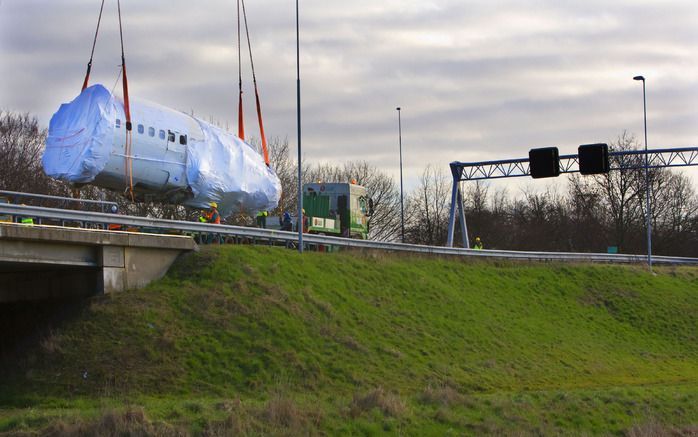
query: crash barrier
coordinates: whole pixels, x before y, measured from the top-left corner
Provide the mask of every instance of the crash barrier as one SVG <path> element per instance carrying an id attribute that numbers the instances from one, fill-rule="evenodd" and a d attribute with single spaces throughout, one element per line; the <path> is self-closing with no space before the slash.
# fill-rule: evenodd
<path id="1" fill-rule="evenodd" d="M 96 200 L 57 196 L 12 191 L 0 190 L 0 203 L 23 204 L 37 206 L 56 208 L 72 208 L 99 212 L 114 213 L 118 211 L 118 204 L 112 201 Z"/>
<path id="2" fill-rule="evenodd" d="M 271 244 L 280 243 L 292 247 L 297 243 L 298 236 L 296 232 L 226 225 L 222 225 L 90 212 L 5 204 L 0 204 L 0 215 L 5 214 L 24 217 L 34 217 L 37 221 L 50 220 L 57 222 L 81 222 L 93 227 L 98 226 L 105 229 L 110 224 L 117 224 L 125 228 L 155 230 L 164 233 L 199 235 L 212 235 L 220 241 L 240 242 L 244 240 L 248 242 L 260 244 Z M 616 263 L 644 263 L 647 255 L 595 253 L 549 252 L 497 250 L 479 250 L 445 247 L 350 239 L 312 234 L 303 234 L 304 245 L 315 247 L 336 247 L 430 254 L 539 261 L 593 262 Z M 698 265 L 698 258 L 663 256 L 652 256 L 653 263 L 660 264 L 687 265 Z"/>

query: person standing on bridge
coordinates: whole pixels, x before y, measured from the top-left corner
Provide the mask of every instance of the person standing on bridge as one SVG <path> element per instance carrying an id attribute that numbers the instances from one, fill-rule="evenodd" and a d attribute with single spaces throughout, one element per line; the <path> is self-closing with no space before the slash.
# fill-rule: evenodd
<path id="1" fill-rule="evenodd" d="M 286 210 L 283 214 L 282 225 L 281 229 L 285 231 L 291 231 L 293 230 L 292 219 L 290 213 Z"/>
<path id="2" fill-rule="evenodd" d="M 266 228 L 266 219 L 268 215 L 268 211 L 259 211 L 256 216 L 256 223 L 257 227 L 262 228 Z"/>
<path id="3" fill-rule="evenodd" d="M 213 224 L 220 224 L 220 215 L 217 209 L 217 203 L 215 202 L 210 202 L 209 206 L 210 204 L 209 210 L 206 217 L 207 222 Z"/>
<path id="4" fill-rule="evenodd" d="M 473 249 L 478 250 L 482 250 L 484 247 L 483 243 L 479 236 L 476 236 L 474 246 L 473 244 Z"/>
<path id="5" fill-rule="evenodd" d="M 202 211 L 202 213 L 199 217 L 199 222 L 203 223 L 216 224 L 220 224 L 220 215 L 217 209 L 217 202 L 210 202 L 208 211 Z M 200 239 L 203 244 L 210 244 L 214 242 L 219 243 L 221 240 L 220 235 L 211 233 L 207 234 L 202 233 Z"/>

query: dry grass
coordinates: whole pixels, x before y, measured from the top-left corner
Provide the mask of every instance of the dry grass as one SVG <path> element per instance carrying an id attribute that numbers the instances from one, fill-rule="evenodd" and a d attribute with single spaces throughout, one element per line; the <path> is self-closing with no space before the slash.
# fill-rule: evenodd
<path id="1" fill-rule="evenodd" d="M 288 428 L 298 428 L 304 424 L 305 419 L 302 413 L 293 401 L 281 395 L 276 395 L 268 401 L 263 411 L 262 415 L 266 422 L 273 426 Z"/>
<path id="2" fill-rule="evenodd" d="M 277 393 L 267 402 L 261 411 L 257 414 L 259 420 L 258 423 L 265 434 L 270 429 L 285 435 L 310 435 L 315 434 L 324 417 L 324 413 L 318 409 L 303 409 L 298 406 L 295 401 L 280 393 Z"/>
<path id="3" fill-rule="evenodd" d="M 142 409 L 136 408 L 120 412 L 108 411 L 95 421 L 87 422 L 66 423 L 58 421 L 40 433 L 41 436 L 50 437 L 96 436 L 105 437 L 116 437 L 125 436 L 138 437 L 143 436 L 164 437 L 187 436 L 187 432 L 163 423 L 154 423 L 148 419 Z"/>
<path id="4" fill-rule="evenodd" d="M 248 435 L 253 426 L 253 418 L 244 407 L 240 398 L 233 400 L 220 402 L 216 405 L 216 409 L 227 412 L 228 416 L 222 421 L 208 423 L 202 432 L 202 436 L 207 437 L 221 437 L 235 435 Z"/>
<path id="5" fill-rule="evenodd" d="M 381 386 L 363 395 L 355 394 L 349 408 L 349 412 L 352 418 L 358 417 L 364 413 L 372 410 L 377 407 L 385 416 L 398 417 L 404 415 L 407 409 L 405 402 L 396 394 L 392 393 L 387 393 Z"/>
<path id="6" fill-rule="evenodd" d="M 422 403 L 439 405 L 444 406 L 450 406 L 463 404 L 465 401 L 465 397 L 449 386 L 442 386 L 434 387 L 430 385 L 422 392 L 420 399 Z"/>

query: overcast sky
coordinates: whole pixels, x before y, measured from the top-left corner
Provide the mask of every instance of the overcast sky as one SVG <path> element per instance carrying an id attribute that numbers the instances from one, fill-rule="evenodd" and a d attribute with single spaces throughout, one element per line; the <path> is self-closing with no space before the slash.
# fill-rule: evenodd
<path id="1" fill-rule="evenodd" d="M 625 130 L 642 137 L 642 85 L 631 78 L 641 73 L 647 80 L 649 148 L 698 146 L 698 0 L 655 1 L 645 0 L 528 1 L 400 0 L 301 0 L 301 73 L 304 156 L 311 162 L 341 162 L 363 158 L 398 178 L 397 105 L 402 107 L 403 147 L 406 184 L 411 187 L 428 162 L 447 170 L 449 161 L 472 161 L 526 157 L 529 148 L 554 145 L 563 153 L 575 153 L 578 144 L 611 141 Z M 130 94 L 214 120 L 236 132 L 237 89 L 236 2 L 232 0 L 121 0 Z M 101 0 L 0 0 L 0 108 L 35 113 L 45 125 L 60 104 L 74 98 L 81 87 Z M 296 150 L 295 1 L 247 0 L 246 5 L 267 136 L 287 137 Z M 107 0 L 91 80 L 113 88 L 120 62 L 116 0 Z M 243 52 L 243 77 L 247 101 L 246 132 L 257 134 L 248 54 Z"/>

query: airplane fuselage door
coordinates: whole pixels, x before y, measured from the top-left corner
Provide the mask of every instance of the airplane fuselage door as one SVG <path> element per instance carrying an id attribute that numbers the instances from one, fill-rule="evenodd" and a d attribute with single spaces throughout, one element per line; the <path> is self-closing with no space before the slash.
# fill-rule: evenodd
<path id="1" fill-rule="evenodd" d="M 168 185 L 173 188 L 186 186 L 186 153 L 189 139 L 187 134 L 174 130 L 168 130 L 167 135 L 165 162 L 170 163 Z"/>

